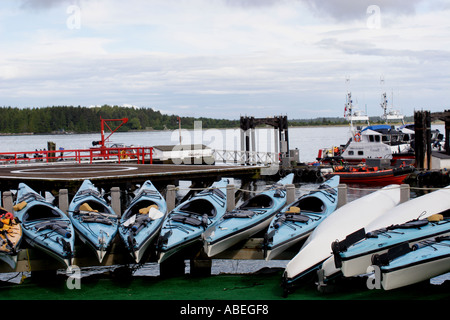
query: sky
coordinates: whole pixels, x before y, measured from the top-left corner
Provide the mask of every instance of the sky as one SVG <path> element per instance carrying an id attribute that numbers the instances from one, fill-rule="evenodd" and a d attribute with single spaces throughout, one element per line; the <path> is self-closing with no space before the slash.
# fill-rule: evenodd
<path id="1" fill-rule="evenodd" d="M 1 0 L 0 8 L 0 106 L 27 108 L 59 105 L 90 106 L 102 104 L 144 107 L 150 107 L 163 113 L 184 116 L 237 119 L 241 116 L 265 117 L 287 115 L 289 119 L 306 119 L 320 117 L 343 117 L 347 91 L 351 92 L 354 104 L 371 116 L 381 116 L 381 94 L 387 92 L 389 106 L 410 117 L 417 110 L 443 111 L 450 108 L 450 0 L 406 1 L 380 0 L 143 0 Z"/>

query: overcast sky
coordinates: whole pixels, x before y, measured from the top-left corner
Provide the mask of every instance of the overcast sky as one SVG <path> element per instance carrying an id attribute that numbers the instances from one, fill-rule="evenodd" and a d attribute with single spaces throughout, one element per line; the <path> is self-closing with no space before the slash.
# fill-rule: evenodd
<path id="1" fill-rule="evenodd" d="M 238 119 L 240 115 L 260 117 L 286 115 L 291 119 L 331 116 L 343 116 L 346 92 L 351 91 L 356 104 L 370 115 L 381 115 L 381 93 L 387 92 L 390 105 L 408 115 L 413 115 L 414 110 L 442 111 L 450 108 L 450 0 L 421 1 L 367 0 L 144 0 L 1 0 L 0 8 L 0 106 L 33 107 L 60 105 L 132 105 L 157 109 L 164 113 L 187 116 Z"/>

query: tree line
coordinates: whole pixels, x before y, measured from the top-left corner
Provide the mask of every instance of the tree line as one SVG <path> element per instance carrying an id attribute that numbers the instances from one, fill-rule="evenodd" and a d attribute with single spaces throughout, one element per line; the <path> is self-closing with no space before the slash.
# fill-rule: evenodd
<path id="1" fill-rule="evenodd" d="M 151 108 L 139 108 L 104 105 L 100 107 L 62 106 L 57 106 L 37 108 L 22 108 L 0 107 L 0 133 L 34 133 L 38 134 L 49 133 L 80 133 L 99 132 L 100 128 L 100 118 L 107 119 L 117 119 L 128 118 L 128 122 L 121 127 L 118 131 L 145 130 L 168 130 L 178 128 L 178 116 L 162 114 L 160 111 L 156 111 Z M 194 121 L 201 120 L 203 128 L 225 128 L 239 125 L 239 121 L 220 119 L 199 118 L 189 117 L 181 117 L 182 128 L 189 129 L 194 127 Z"/>
<path id="2" fill-rule="evenodd" d="M 100 118 L 107 119 L 115 119 L 128 118 L 128 122 L 119 129 L 119 131 L 146 130 L 170 130 L 177 129 L 179 124 L 178 116 L 164 114 L 151 108 L 139 108 L 103 105 L 99 107 L 65 106 L 57 106 L 37 108 L 24 108 L 0 107 L 0 133 L 5 134 L 10 134 L 33 133 L 37 134 L 54 133 L 87 133 L 100 131 Z M 183 129 L 194 129 L 194 121 L 202 121 L 202 128 L 238 128 L 240 123 L 240 119 L 232 120 L 222 119 L 186 117 L 180 117 L 181 123 Z M 332 117 L 321 117 L 323 118 L 305 119 L 295 119 L 289 120 L 289 126 L 308 126 L 341 125 L 348 124 L 344 118 Z"/>

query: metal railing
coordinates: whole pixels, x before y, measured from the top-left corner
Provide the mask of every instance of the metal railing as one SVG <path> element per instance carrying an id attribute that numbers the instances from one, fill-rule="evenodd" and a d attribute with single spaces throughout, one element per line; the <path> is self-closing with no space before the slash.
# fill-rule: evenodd
<path id="1" fill-rule="evenodd" d="M 269 152 L 243 151 L 237 150 L 213 150 L 213 155 L 216 162 L 244 164 L 249 165 L 261 165 L 278 164 L 279 162 L 279 153 Z"/>
<path id="2" fill-rule="evenodd" d="M 84 162 L 93 163 L 97 161 L 105 161 L 118 162 L 135 161 L 139 164 L 144 164 L 146 161 L 151 164 L 153 163 L 153 147 L 137 147 L 101 148 L 62 150 L 40 150 L 21 152 L 6 152 L 0 153 L 0 164 L 7 164 L 32 163 L 65 161 L 79 163 Z"/>

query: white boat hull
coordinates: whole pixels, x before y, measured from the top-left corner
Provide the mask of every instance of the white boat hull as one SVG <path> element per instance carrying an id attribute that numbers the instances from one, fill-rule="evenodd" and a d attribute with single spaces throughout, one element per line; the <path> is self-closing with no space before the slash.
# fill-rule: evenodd
<path id="1" fill-rule="evenodd" d="M 230 247 L 240 242 L 249 238 L 256 233 L 263 229 L 267 228 L 271 221 L 271 219 L 267 219 L 259 224 L 247 229 L 232 236 L 226 238 L 213 244 L 209 243 L 205 241 L 204 244 L 204 250 L 208 257 L 211 257 L 219 253 L 224 251 Z"/>
<path id="2" fill-rule="evenodd" d="M 295 238 L 290 241 L 276 247 L 267 251 L 265 260 L 268 261 L 274 259 L 279 255 L 295 244 L 303 240 L 308 237 L 309 237 L 312 232 L 311 230 L 311 232 L 300 237 Z"/>
<path id="3" fill-rule="evenodd" d="M 384 290 L 390 290 L 424 281 L 447 272 L 450 270 L 450 256 L 445 259 L 430 261 L 430 262 L 417 265 L 390 272 L 382 272 L 382 279 L 381 284 Z"/>

